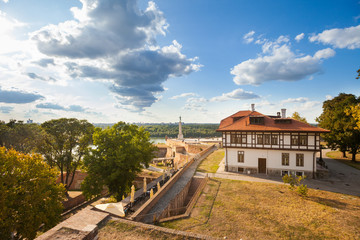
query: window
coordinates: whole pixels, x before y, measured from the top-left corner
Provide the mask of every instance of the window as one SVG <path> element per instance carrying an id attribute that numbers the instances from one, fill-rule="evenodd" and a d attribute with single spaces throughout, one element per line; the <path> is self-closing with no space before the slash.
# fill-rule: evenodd
<path id="1" fill-rule="evenodd" d="M 296 166 L 298 166 L 303 167 L 304 165 L 304 154 L 296 154 Z"/>
<path id="2" fill-rule="evenodd" d="M 244 151 L 238 151 L 238 162 L 240 163 L 244 163 Z"/>
<path id="3" fill-rule="evenodd" d="M 231 133 L 230 142 L 233 143 L 238 144 L 242 144 L 240 143 L 246 144 L 247 137 L 246 133 Z"/>
<path id="4" fill-rule="evenodd" d="M 253 124 L 264 125 L 264 117 L 254 117 L 250 116 L 250 124 Z"/>
<path id="5" fill-rule="evenodd" d="M 289 153 L 282 153 L 282 165 L 285 166 L 289 166 Z"/>
<path id="6" fill-rule="evenodd" d="M 242 133 L 241 138 L 241 143 L 246 144 L 247 142 L 247 134 L 245 133 L 246 134 Z"/>
<path id="7" fill-rule="evenodd" d="M 243 173 L 244 172 L 244 168 L 240 168 L 239 166 L 238 171 L 239 172 Z"/>
<path id="8" fill-rule="evenodd" d="M 303 146 L 307 146 L 307 140 L 308 140 L 307 136 L 300 136 L 300 145 Z"/>
<path id="9" fill-rule="evenodd" d="M 292 135 L 291 138 L 291 145 L 298 145 L 299 143 L 299 142 L 298 139 L 299 141 L 298 137 L 300 136 L 296 135 Z"/>
<path id="10" fill-rule="evenodd" d="M 273 145 L 277 145 L 278 143 L 278 135 L 272 135 L 271 138 L 271 144 Z"/>
<path id="11" fill-rule="evenodd" d="M 281 171 L 281 176 L 290 175 L 289 172 L 290 171 L 283 171 L 285 170 Z"/>
<path id="12" fill-rule="evenodd" d="M 300 176 L 303 177 L 304 176 L 304 172 L 298 172 L 297 170 L 296 175 L 296 176 Z"/>
<path id="13" fill-rule="evenodd" d="M 257 135 L 257 144 L 263 144 L 263 135 Z"/>
<path id="14" fill-rule="evenodd" d="M 270 136 L 271 135 L 267 134 L 265 135 L 264 136 L 264 144 L 269 145 L 270 145 Z"/>

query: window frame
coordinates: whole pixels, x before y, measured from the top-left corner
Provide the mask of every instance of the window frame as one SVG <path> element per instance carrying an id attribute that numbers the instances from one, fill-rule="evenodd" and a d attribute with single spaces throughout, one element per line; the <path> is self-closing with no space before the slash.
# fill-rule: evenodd
<path id="1" fill-rule="evenodd" d="M 237 162 L 240 163 L 244 163 L 245 162 L 244 155 L 244 151 L 237 151 Z"/>
<path id="2" fill-rule="evenodd" d="M 264 137 L 263 136 L 265 135 L 261 134 L 256 134 L 257 138 L 256 140 L 258 141 L 256 143 L 260 145 L 263 145 L 264 143 Z M 262 141 L 259 141 L 260 140 Z"/>
<path id="3" fill-rule="evenodd" d="M 294 146 L 298 146 L 299 144 L 299 135 L 291 135 L 291 145 Z"/>
<path id="4" fill-rule="evenodd" d="M 290 154 L 288 153 L 282 153 L 282 155 L 281 162 L 282 166 L 289 166 L 290 162 Z M 284 156 L 286 156 L 287 154 L 287 158 L 284 158 Z"/>
<path id="5" fill-rule="evenodd" d="M 299 145 L 302 146 L 307 146 L 308 144 L 308 137 L 305 135 L 300 135 L 299 140 Z"/>
<path id="6" fill-rule="evenodd" d="M 271 135 L 269 134 L 264 134 L 263 140 L 264 144 L 265 145 L 270 145 L 271 143 Z"/>
<path id="7" fill-rule="evenodd" d="M 278 145 L 278 135 L 271 135 L 271 145 Z"/>
<path id="8" fill-rule="evenodd" d="M 296 166 L 299 167 L 304 167 L 304 154 L 302 153 L 297 153 L 296 156 Z"/>

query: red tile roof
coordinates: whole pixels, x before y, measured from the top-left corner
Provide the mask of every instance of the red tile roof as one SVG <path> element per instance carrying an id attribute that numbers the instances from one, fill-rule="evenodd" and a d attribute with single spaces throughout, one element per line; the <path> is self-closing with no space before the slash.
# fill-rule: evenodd
<path id="1" fill-rule="evenodd" d="M 322 128 L 313 126 L 309 124 L 305 123 L 299 121 L 294 119 L 288 118 L 286 119 L 291 119 L 291 123 L 275 123 L 275 119 L 280 119 L 278 118 L 274 118 L 267 116 L 255 111 L 240 111 L 222 120 L 219 127 L 216 131 L 256 131 L 287 132 L 312 132 L 325 133 L 330 131 Z M 259 116 L 264 118 L 264 125 L 254 124 L 250 124 L 250 116 Z"/>

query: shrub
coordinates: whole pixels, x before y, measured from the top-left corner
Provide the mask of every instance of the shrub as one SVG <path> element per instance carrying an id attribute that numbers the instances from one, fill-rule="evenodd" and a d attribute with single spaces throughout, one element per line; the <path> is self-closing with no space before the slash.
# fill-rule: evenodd
<path id="1" fill-rule="evenodd" d="M 308 189 L 307 186 L 302 183 L 306 176 L 303 177 L 301 176 L 285 175 L 282 179 L 285 184 L 288 183 L 291 190 L 295 190 L 294 189 L 296 185 L 297 191 L 301 196 L 307 196 Z"/>

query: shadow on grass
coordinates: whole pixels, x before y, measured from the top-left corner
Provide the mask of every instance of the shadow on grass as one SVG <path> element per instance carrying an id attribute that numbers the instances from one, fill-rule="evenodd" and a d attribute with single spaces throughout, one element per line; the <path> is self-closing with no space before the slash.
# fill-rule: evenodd
<path id="1" fill-rule="evenodd" d="M 343 210 L 347 208 L 348 204 L 346 203 L 331 199 L 324 198 L 320 197 L 311 196 L 307 198 L 312 201 L 320 204 L 323 205 L 338 209 L 342 209 Z"/>

